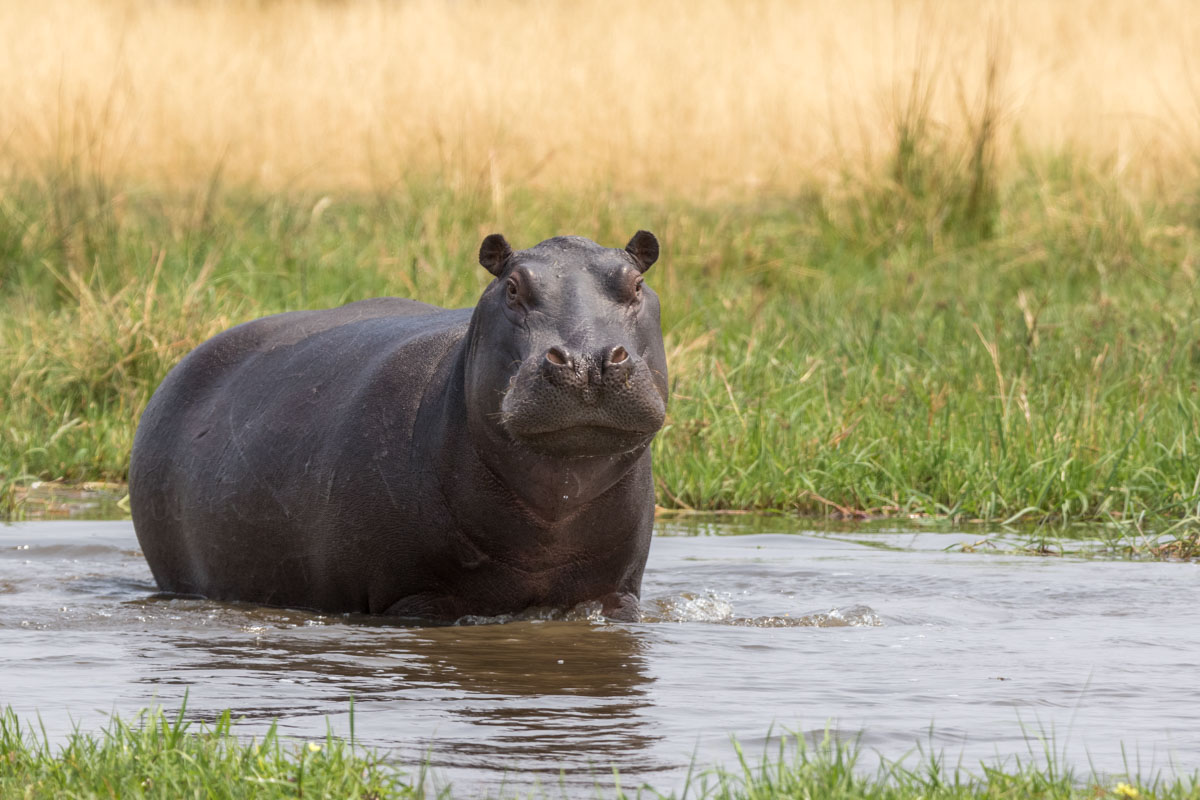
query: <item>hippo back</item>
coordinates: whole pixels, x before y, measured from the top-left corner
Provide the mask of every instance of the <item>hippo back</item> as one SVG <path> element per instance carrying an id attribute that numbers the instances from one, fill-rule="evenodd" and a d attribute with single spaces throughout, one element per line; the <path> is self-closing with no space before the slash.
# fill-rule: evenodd
<path id="1" fill-rule="evenodd" d="M 340 484 L 365 480 L 362 474 L 349 474 L 343 465 L 353 462 L 369 473 L 385 438 L 395 450 L 410 442 L 424 392 L 418 391 L 444 364 L 467 330 L 471 309 L 449 311 L 411 300 L 380 297 L 329 310 L 288 312 L 241 324 L 200 345 L 169 374 L 151 400 L 140 422 L 131 457 L 130 486 L 134 523 L 142 549 L 160 586 L 167 591 L 226 599 L 245 599 L 277 605 L 359 608 L 365 605 L 362 597 L 341 597 L 334 561 L 340 557 L 360 564 L 351 543 L 319 535 L 329 515 L 339 513 L 331 499 Z"/>

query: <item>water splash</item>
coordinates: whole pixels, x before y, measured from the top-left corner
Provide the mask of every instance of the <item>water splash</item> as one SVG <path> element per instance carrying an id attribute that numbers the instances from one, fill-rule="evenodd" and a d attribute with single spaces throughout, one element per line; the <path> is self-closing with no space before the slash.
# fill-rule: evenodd
<path id="1" fill-rule="evenodd" d="M 761 617 L 748 620 L 748 624 L 757 627 L 819 627 L 824 628 L 847 627 L 878 627 L 883 625 L 883 621 L 875 611 L 867 606 L 852 606 L 845 609 L 834 608 L 827 612 L 811 614 L 796 618 L 788 616 L 782 617 Z"/>
<path id="2" fill-rule="evenodd" d="M 736 616 L 730 594 L 717 592 L 707 592 L 702 594 L 686 593 L 656 598 L 647 603 L 643 615 L 643 621 L 684 623 L 699 622 L 744 627 L 767 628 L 800 627 L 876 627 L 884 624 L 878 614 L 868 606 L 852 606 L 844 609 L 834 608 L 828 611 L 798 616 L 788 614 L 752 617 Z"/>
<path id="3" fill-rule="evenodd" d="M 554 621 L 604 623 L 606 619 L 602 612 L 602 604 L 598 601 L 589 601 L 568 609 L 545 607 L 533 607 L 519 612 L 492 616 L 476 615 L 468 615 L 460 618 L 452 624 L 458 626 L 467 626 L 501 624 L 513 622 L 543 622 Z"/>
<path id="4" fill-rule="evenodd" d="M 701 594 L 686 592 L 675 595 L 656 598 L 646 604 L 643 613 L 643 622 L 673 622 L 678 623 L 689 622 L 730 623 L 733 619 L 733 607 L 729 593 L 709 591 Z"/>

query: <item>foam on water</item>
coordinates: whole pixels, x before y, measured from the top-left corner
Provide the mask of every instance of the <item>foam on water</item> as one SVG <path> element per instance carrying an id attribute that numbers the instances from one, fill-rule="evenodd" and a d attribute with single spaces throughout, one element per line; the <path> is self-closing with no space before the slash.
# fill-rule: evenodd
<path id="1" fill-rule="evenodd" d="M 642 621 L 654 623 L 692 623 L 697 622 L 761 628 L 804 627 L 854 627 L 883 625 L 882 619 L 867 606 L 855 606 L 845 609 L 833 608 L 826 612 L 818 612 L 795 616 L 790 615 L 746 617 L 735 614 L 732 597 L 729 593 L 708 591 L 703 593 L 685 593 L 651 599 L 643 610 Z"/>

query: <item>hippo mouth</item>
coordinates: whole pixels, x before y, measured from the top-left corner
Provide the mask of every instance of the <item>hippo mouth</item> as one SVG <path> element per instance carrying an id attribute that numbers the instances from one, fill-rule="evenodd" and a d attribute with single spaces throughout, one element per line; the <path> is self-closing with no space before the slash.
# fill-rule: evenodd
<path id="1" fill-rule="evenodd" d="M 615 456 L 646 445 L 665 422 L 666 402 L 665 393 L 654 381 L 650 369 L 636 356 L 630 366 L 596 383 L 589 376 L 590 369 L 556 373 L 544 362 L 528 359 L 512 379 L 501 403 L 499 424 L 513 441 L 537 452 L 558 457 Z"/>
<path id="2" fill-rule="evenodd" d="M 510 431 L 514 438 L 537 452 L 563 457 L 579 457 L 616 455 L 633 450 L 648 443 L 656 431 L 631 430 L 600 424 L 589 423 L 568 426 L 547 430 L 522 432 Z"/>

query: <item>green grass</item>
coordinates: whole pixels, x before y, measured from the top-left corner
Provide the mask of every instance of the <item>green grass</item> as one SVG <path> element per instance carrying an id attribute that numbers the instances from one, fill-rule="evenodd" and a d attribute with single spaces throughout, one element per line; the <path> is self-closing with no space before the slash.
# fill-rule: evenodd
<path id="1" fill-rule="evenodd" d="M 342 798 L 368 800 L 422 796 L 419 783 L 410 783 L 395 768 L 384 766 L 376 756 L 330 734 L 318 742 L 296 743 L 283 741 L 274 726 L 259 740 L 243 740 L 235 736 L 229 711 L 210 725 L 187 722 L 182 709 L 171 718 L 159 710 L 141 712 L 131 723 L 115 717 L 99 735 L 77 730 L 56 750 L 45 736 L 8 709 L 0 713 L 0 798 L 208 798 Z"/>
<path id="2" fill-rule="evenodd" d="M 714 203 L 640 200 L 613 189 L 557 194 L 516 190 L 495 207 L 486 185 L 473 191 L 415 178 L 372 195 L 262 194 L 212 184 L 195 193 L 166 193 L 65 171 L 0 184 L 0 382 L 12 388 L 0 410 L 0 512 L 16 500 L 12 485 L 34 479 L 124 480 L 137 416 L 165 372 L 198 342 L 237 322 L 282 310 L 329 306 L 376 295 L 402 295 L 450 306 L 471 305 L 489 277 L 474 259 L 483 235 L 502 230 L 518 248 L 567 231 L 619 246 L 641 226 L 658 233 L 664 256 L 646 277 L 661 296 L 674 395 L 667 424 L 654 446 L 659 503 L 677 509 L 767 509 L 836 516 L 929 514 L 964 520 L 1051 522 L 1102 520 L 1195 536 L 1200 509 L 1200 189 L 1140 194 L 1065 154 L 1033 157 L 1001 181 L 988 169 L 982 145 L 942 158 L 916 132 L 907 134 L 889 174 L 848 178 L 835 188 L 800 187 L 793 195 Z"/>
<path id="3" fill-rule="evenodd" d="M 260 740 L 238 737 L 228 710 L 210 724 L 189 722 L 182 709 L 172 717 L 159 710 L 141 712 L 131 723 L 115 718 L 98 734 L 76 731 L 56 748 L 44 734 L 8 709 L 0 713 L 0 799 L 67 798 L 358 798 L 376 800 L 426 796 L 425 771 L 419 770 L 414 779 L 375 754 L 329 734 L 317 742 L 289 742 L 280 738 L 274 725 Z M 612 789 L 597 785 L 595 796 L 682 797 L 725 799 L 794 798 L 829 800 L 922 798 L 926 800 L 1124 798 L 1200 798 L 1198 776 L 1137 778 L 1085 777 L 1059 765 L 1051 752 L 1041 759 L 980 767 L 978 772 L 947 766 L 939 756 L 925 756 L 916 767 L 904 766 L 909 759 L 884 764 L 873 772 L 859 766 L 860 747 L 828 737 L 809 743 L 802 737 L 783 737 L 777 752 L 753 761 L 738 748 L 739 763 L 731 768 L 714 768 L 690 774 L 684 790 L 672 795 L 659 794 L 652 786 L 620 789 L 620 775 Z M 443 796 L 454 797 L 453 786 Z"/>
<path id="4" fill-rule="evenodd" d="M 1061 765 L 1051 751 L 1042 758 L 994 765 L 981 765 L 978 772 L 948 766 L 940 755 L 925 755 L 917 766 L 905 766 L 909 759 L 883 764 L 873 773 L 858 766 L 861 751 L 856 744 L 836 741 L 828 736 L 812 744 L 801 737 L 782 739 L 777 754 L 752 761 L 738 748 L 739 764 L 735 769 L 719 768 L 700 776 L 692 796 L 720 800 L 756 800 L 770 798 L 794 798 L 798 800 L 972 800 L 1038 800 L 1120 798 L 1200 798 L 1200 776 L 1140 779 L 1126 776 L 1124 780 L 1080 775 Z"/>

